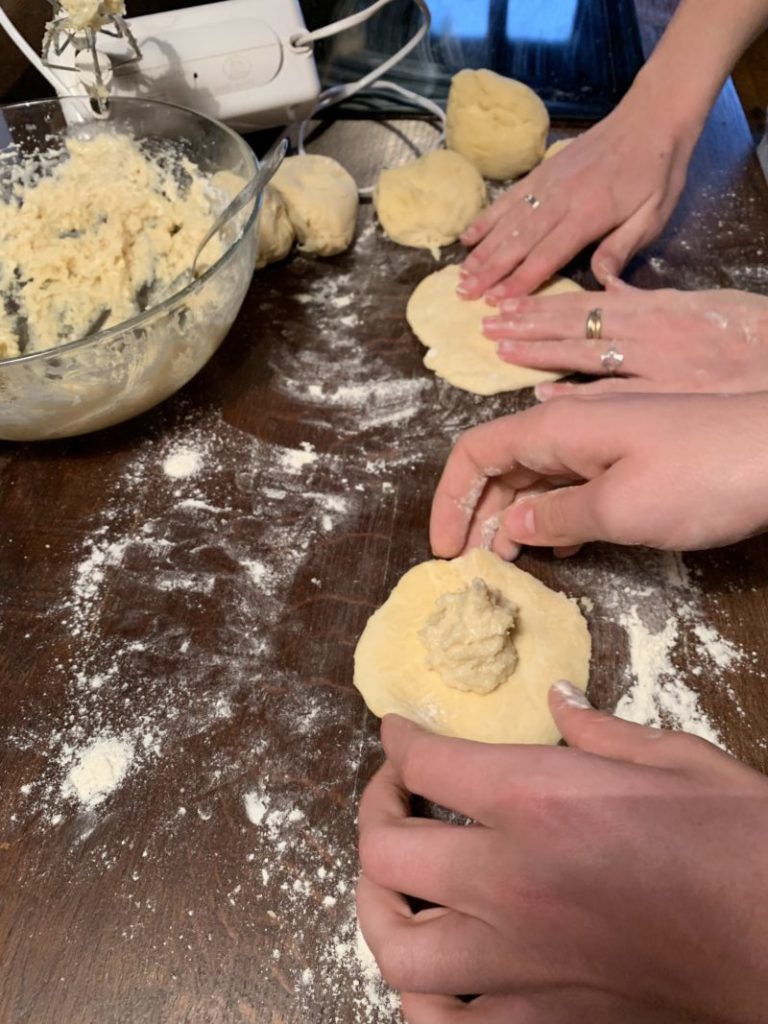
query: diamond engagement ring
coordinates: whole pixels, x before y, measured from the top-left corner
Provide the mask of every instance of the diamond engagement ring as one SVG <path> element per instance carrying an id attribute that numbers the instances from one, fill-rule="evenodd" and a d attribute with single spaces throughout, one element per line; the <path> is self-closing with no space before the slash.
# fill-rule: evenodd
<path id="1" fill-rule="evenodd" d="M 601 355 L 600 359 L 603 370 L 609 376 L 614 376 L 622 366 L 624 359 L 624 355 L 614 348 L 610 348 Z"/>
<path id="2" fill-rule="evenodd" d="M 531 194 L 527 194 L 523 197 L 525 202 L 529 204 L 533 209 L 537 209 L 541 205 L 540 200 Z"/>
<path id="3" fill-rule="evenodd" d="M 603 312 L 601 308 L 597 308 L 589 311 L 586 322 L 586 339 L 591 340 L 601 339 L 603 330 Z"/>

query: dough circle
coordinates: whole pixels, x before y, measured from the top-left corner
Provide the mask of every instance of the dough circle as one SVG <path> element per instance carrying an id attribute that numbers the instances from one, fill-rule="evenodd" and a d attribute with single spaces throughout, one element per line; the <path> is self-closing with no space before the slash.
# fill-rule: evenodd
<path id="1" fill-rule="evenodd" d="M 563 374 L 523 367 L 500 360 L 492 341 L 482 333 L 482 319 L 499 311 L 482 300 L 464 300 L 455 293 L 460 277 L 458 265 L 451 265 L 428 276 L 414 290 L 407 306 L 406 317 L 411 328 L 428 350 L 423 364 L 454 386 L 475 394 L 488 395 L 525 388 L 540 382 L 560 379 Z M 536 295 L 548 295 L 582 290 L 580 286 L 569 279 L 557 277 L 537 291 Z"/>
<path id="2" fill-rule="evenodd" d="M 285 159 L 270 183 L 282 196 L 301 251 L 327 256 L 338 254 L 349 248 L 354 235 L 359 201 L 357 187 L 353 178 L 337 161 L 323 155 L 305 154 Z"/>
<path id="3" fill-rule="evenodd" d="M 450 561 L 432 560 L 416 566 L 403 576 L 383 606 L 370 617 L 355 651 L 354 683 L 371 711 L 379 717 L 395 712 L 439 734 L 492 743 L 556 743 L 560 737 L 548 709 L 547 694 L 552 683 L 565 678 L 584 691 L 587 686 L 592 642 L 585 620 L 576 602 L 552 590 L 533 577 L 487 551 L 476 548 L 464 556 Z M 514 638 L 519 660 L 514 673 L 493 692 L 481 695 L 448 687 L 437 673 L 427 667 L 426 650 L 420 634 L 439 597 L 454 592 L 471 583 L 474 578 L 481 578 L 519 608 Z"/>
<path id="4" fill-rule="evenodd" d="M 547 108 L 535 92 L 523 83 L 486 69 L 477 70 L 465 69 L 454 76 L 449 93 L 446 115 L 446 144 L 472 162 L 485 177 L 500 180 L 519 177 L 531 170 L 544 156 L 550 121 Z"/>
<path id="5" fill-rule="evenodd" d="M 380 173 L 374 191 L 374 206 L 381 225 L 389 238 L 402 245 L 431 250 L 437 259 L 440 247 L 452 244 L 481 212 L 487 201 L 487 188 L 479 171 L 460 154 L 446 150 L 434 150 L 402 166 L 384 170 Z"/>

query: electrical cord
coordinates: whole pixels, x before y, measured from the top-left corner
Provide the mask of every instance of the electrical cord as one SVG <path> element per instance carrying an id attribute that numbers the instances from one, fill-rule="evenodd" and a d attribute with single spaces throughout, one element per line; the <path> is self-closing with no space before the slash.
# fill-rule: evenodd
<path id="1" fill-rule="evenodd" d="M 412 38 L 398 51 L 378 67 L 355 82 L 328 88 L 321 93 L 315 107 L 306 119 L 298 124 L 296 149 L 301 154 L 305 154 L 305 139 L 310 121 L 323 111 L 362 92 L 388 91 L 397 95 L 408 104 L 425 110 L 437 118 L 441 129 L 438 145 L 443 141 L 445 124 L 445 113 L 438 104 L 396 83 L 383 80 L 383 76 L 403 60 L 419 45 L 430 29 L 431 23 L 431 13 L 425 0 L 412 0 L 423 15 L 422 24 Z M 315 41 L 328 38 L 364 23 L 395 0 L 378 0 L 364 10 L 316 31 L 294 35 L 289 42 L 297 49 L 305 49 L 312 46 Z M 360 197 L 367 198 L 373 193 L 373 187 L 359 188 Z"/>

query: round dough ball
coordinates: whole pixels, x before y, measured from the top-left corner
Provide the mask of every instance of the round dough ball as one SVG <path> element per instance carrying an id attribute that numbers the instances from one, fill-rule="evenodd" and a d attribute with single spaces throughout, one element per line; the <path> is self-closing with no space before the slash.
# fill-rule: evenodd
<path id="1" fill-rule="evenodd" d="M 284 259 L 291 250 L 296 237 L 284 202 L 279 192 L 270 185 L 267 185 L 263 195 L 261 208 L 257 224 L 257 235 L 258 239 L 256 269 L 260 269 L 268 264 Z"/>
<path id="2" fill-rule="evenodd" d="M 554 142 L 549 145 L 544 154 L 543 160 L 547 160 L 549 159 L 564 149 L 574 141 L 575 141 L 575 137 L 571 138 L 563 139 Z"/>
<path id="3" fill-rule="evenodd" d="M 374 207 L 385 232 L 394 241 L 402 245 L 431 250 L 437 259 L 440 247 L 452 244 L 480 213 L 487 201 L 487 188 L 481 176 L 474 166 L 457 153 L 446 150 L 433 150 L 406 165 L 381 171 L 374 192 Z"/>
<path id="4" fill-rule="evenodd" d="M 284 200 L 290 220 L 302 251 L 327 256 L 338 254 L 348 249 L 354 236 L 359 200 L 357 186 L 353 178 L 338 162 L 327 156 L 305 154 L 285 159 L 272 180 L 272 184 Z"/>
<path id="5" fill-rule="evenodd" d="M 470 160 L 485 177 L 498 180 L 520 177 L 532 169 L 544 156 L 549 123 L 548 111 L 539 97 L 525 84 L 485 69 L 477 70 L 466 69 L 454 76 L 448 97 L 446 132 L 447 145 Z"/>
<path id="6" fill-rule="evenodd" d="M 454 386 L 474 394 L 489 395 L 526 388 L 540 382 L 556 380 L 564 374 L 523 367 L 500 360 L 495 346 L 482 332 L 482 322 L 485 317 L 498 314 L 498 310 L 482 300 L 464 300 L 455 292 L 460 280 L 459 266 L 451 265 L 426 277 L 413 292 L 406 310 L 407 321 L 418 338 L 428 349 L 424 359 L 424 365 Z M 580 291 L 581 287 L 571 279 L 555 277 L 535 293 L 541 295 Z"/>
<path id="7" fill-rule="evenodd" d="M 556 743 L 560 736 L 548 710 L 547 693 L 552 683 L 565 678 L 584 691 L 587 685 L 592 644 L 585 620 L 576 602 L 552 590 L 527 573 L 484 550 L 476 549 L 452 561 L 433 560 L 418 565 L 404 575 L 382 607 L 371 616 L 356 647 L 354 681 L 370 710 L 379 717 L 392 712 L 408 718 L 431 731 L 450 736 L 493 743 Z M 420 635 L 441 596 L 461 590 L 478 577 L 518 608 L 514 637 L 518 658 L 517 667 L 501 685 L 489 693 L 464 692 L 446 685 L 438 673 L 427 667 L 427 651 Z"/>

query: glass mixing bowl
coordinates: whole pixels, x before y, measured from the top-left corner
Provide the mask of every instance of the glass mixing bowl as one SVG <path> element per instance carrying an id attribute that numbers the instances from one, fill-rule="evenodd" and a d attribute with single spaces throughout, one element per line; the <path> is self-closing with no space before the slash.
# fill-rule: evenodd
<path id="1" fill-rule="evenodd" d="M 197 280 L 133 318 L 70 343 L 0 360 L 0 440 L 43 440 L 77 435 L 107 427 L 140 414 L 177 391 L 199 371 L 216 350 L 234 322 L 252 278 L 256 256 L 256 224 L 261 198 L 257 198 L 222 229 L 221 255 Z M 257 171 L 256 157 L 241 137 L 219 122 L 182 107 L 136 99 L 113 99 L 106 122 L 94 117 L 85 98 L 50 99 L 0 108 L 0 202 L 18 176 L 19 164 L 33 163 L 40 153 L 61 150 L 68 135 L 118 129 L 144 145 L 193 160 L 206 175 L 226 171 L 247 182 Z"/>

